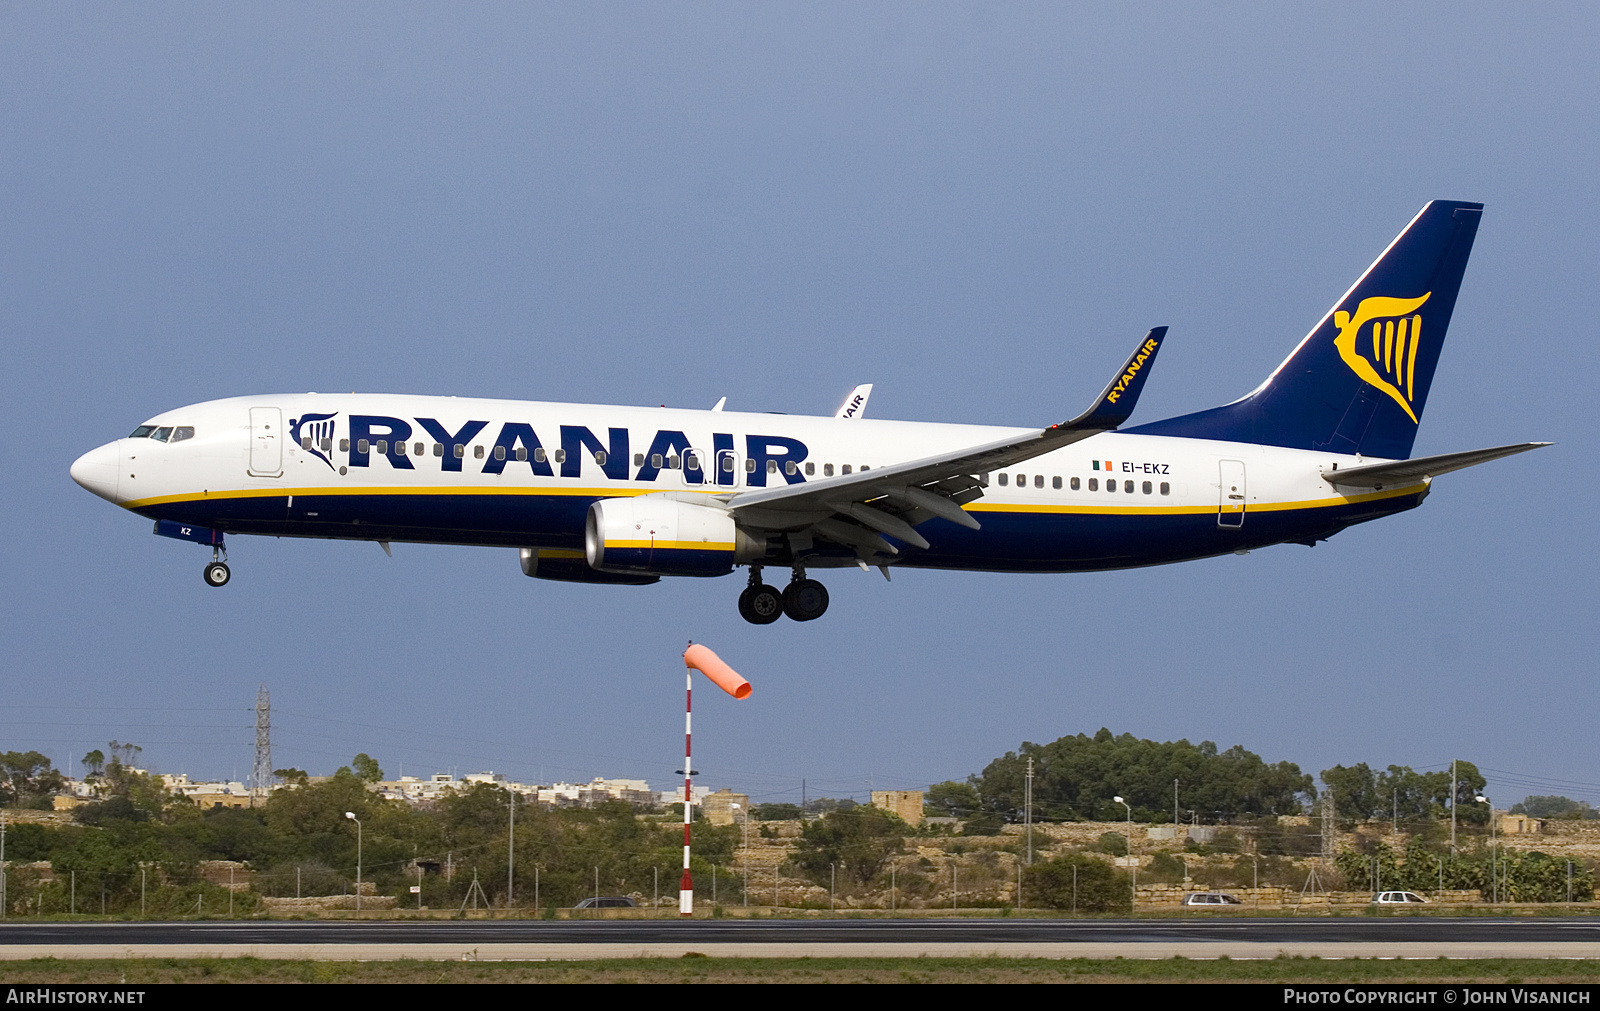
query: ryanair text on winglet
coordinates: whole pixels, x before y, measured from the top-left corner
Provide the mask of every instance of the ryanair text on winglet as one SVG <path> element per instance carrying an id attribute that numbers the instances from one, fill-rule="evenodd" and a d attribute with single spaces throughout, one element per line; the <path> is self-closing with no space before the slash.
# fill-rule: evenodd
<path id="1" fill-rule="evenodd" d="M 1143 364 L 1149 359 L 1159 345 L 1159 341 L 1155 338 L 1149 338 L 1137 353 L 1130 364 L 1106 396 L 1106 401 L 1115 404 L 1142 369 Z"/>

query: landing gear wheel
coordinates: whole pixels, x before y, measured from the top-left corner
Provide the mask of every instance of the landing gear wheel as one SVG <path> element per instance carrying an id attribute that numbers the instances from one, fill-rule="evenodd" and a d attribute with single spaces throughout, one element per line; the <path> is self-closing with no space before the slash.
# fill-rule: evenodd
<path id="1" fill-rule="evenodd" d="M 799 579 L 791 582 L 785 589 L 783 595 L 783 609 L 785 614 L 794 621 L 809 621 L 821 617 L 827 609 L 829 602 L 829 595 L 824 585 L 814 579 Z"/>
<path id="2" fill-rule="evenodd" d="M 203 573 L 204 580 L 209 586 L 218 587 L 226 585 L 232 576 L 230 570 L 226 562 L 214 561 L 206 564 Z"/>
<path id="3" fill-rule="evenodd" d="M 784 614 L 783 597 L 775 587 L 764 584 L 757 584 L 748 587 L 741 593 L 738 602 L 739 613 L 748 622 L 759 625 L 771 624 Z"/>

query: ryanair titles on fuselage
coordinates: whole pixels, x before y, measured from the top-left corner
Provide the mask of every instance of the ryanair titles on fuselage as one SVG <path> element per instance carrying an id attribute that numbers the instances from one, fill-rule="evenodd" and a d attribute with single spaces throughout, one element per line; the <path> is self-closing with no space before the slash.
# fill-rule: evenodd
<path id="1" fill-rule="evenodd" d="M 802 465 L 810 453 L 804 442 L 788 436 L 745 434 L 741 468 L 735 468 L 735 436 L 731 433 L 712 433 L 710 446 L 696 446 L 683 430 L 657 429 L 633 466 L 629 461 L 635 441 L 629 427 L 607 427 L 603 439 L 586 425 L 560 425 L 556 446 L 550 449 L 529 422 L 503 421 L 492 444 L 474 446 L 473 469 L 486 474 L 502 474 L 510 467 L 528 466 L 534 476 L 579 478 L 586 455 L 612 480 L 631 480 L 654 481 L 663 469 L 681 470 L 685 483 L 733 486 L 742 468 L 745 487 L 765 487 L 770 474 L 792 484 L 805 482 Z M 376 455 L 398 470 L 415 470 L 414 457 L 432 455 L 445 473 L 464 471 L 468 450 L 491 425 L 488 421 L 471 420 L 453 430 L 434 418 L 352 414 L 345 421 L 348 434 L 340 437 L 338 412 L 303 415 L 289 420 L 291 440 L 333 468 L 368 468 Z"/>

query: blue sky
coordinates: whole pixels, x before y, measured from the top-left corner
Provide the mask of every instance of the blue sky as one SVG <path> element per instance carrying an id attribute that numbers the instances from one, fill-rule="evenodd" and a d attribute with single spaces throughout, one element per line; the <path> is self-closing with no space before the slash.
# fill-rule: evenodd
<path id="1" fill-rule="evenodd" d="M 664 788 L 678 762 L 683 641 L 707 641 L 757 686 L 748 702 L 706 696 L 696 736 L 706 781 L 774 800 L 910 787 L 968 774 L 1017 744 L 1099 729 L 1236 744 L 1314 772 L 1340 761 L 1438 767 L 1459 756 L 1489 768 L 1496 803 L 1546 792 L 1600 800 L 1595 644 L 1596 210 L 1597 10 L 1585 5 L 1148 5 L 978 4 L 31 5 L 0 5 L 0 402 L 4 407 L 0 613 L 9 689 L 0 703 L 0 749 L 40 748 L 64 763 L 111 739 L 138 741 L 152 767 L 209 776 L 249 773 L 255 686 L 273 690 L 275 763 L 325 772 L 367 750 L 392 774 L 490 768 L 524 778 L 642 777 Z M 963 573 L 833 574 L 826 619 L 753 628 L 734 613 L 740 576 L 633 588 L 576 587 L 525 579 L 509 551 L 237 538 L 225 591 L 201 583 L 202 549 L 165 539 L 67 479 L 71 460 L 159 411 L 222 396 L 321 389 L 560 400 L 829 413 L 853 384 L 874 381 L 873 417 L 1034 426 L 1075 414 L 1151 325 L 1173 328 L 1134 423 L 1219 404 L 1254 388 L 1428 198 L 1483 200 L 1487 208 L 1415 450 L 1420 455 L 1537 439 L 1557 447 L 1443 478 L 1422 509 L 1303 547 L 1124 573 L 1024 577 Z"/>

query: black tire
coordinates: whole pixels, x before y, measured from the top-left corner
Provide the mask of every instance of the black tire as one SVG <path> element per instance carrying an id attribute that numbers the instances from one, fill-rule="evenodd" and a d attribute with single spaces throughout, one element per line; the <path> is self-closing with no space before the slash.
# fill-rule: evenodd
<path id="1" fill-rule="evenodd" d="M 826 588 L 818 581 L 810 579 L 792 581 L 786 588 L 783 595 L 783 603 L 784 613 L 794 621 L 809 621 L 821 617 L 828 609 L 829 597 Z"/>
<path id="2" fill-rule="evenodd" d="M 769 624 L 779 619 L 784 614 L 783 597 L 776 588 L 765 584 L 748 587 L 741 593 L 738 602 L 739 614 L 752 624 L 762 625 Z"/>
<path id="3" fill-rule="evenodd" d="M 231 578 L 231 572 L 226 563 L 218 561 L 207 563 L 203 571 L 203 578 L 208 585 L 215 587 L 225 586 Z"/>

